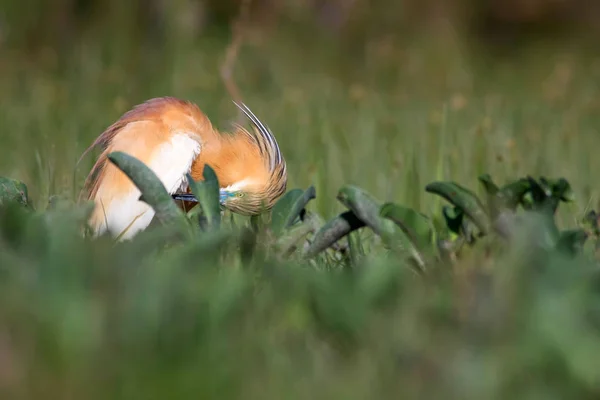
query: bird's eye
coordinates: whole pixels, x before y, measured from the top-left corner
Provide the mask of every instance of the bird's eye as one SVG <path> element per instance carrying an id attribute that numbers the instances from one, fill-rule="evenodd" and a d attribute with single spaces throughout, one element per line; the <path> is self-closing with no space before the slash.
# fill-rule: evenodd
<path id="1" fill-rule="evenodd" d="M 238 192 L 237 195 L 238 198 L 240 198 L 244 196 L 244 193 L 242 192 Z"/>

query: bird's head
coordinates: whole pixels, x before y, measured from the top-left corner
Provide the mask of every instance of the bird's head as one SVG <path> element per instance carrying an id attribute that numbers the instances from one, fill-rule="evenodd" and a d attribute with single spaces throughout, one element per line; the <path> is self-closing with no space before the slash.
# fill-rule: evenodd
<path id="1" fill-rule="evenodd" d="M 273 206 L 269 204 L 267 195 L 256 185 L 245 185 L 245 182 L 241 181 L 237 183 L 220 189 L 220 202 L 223 207 L 228 209 L 233 212 L 243 215 L 252 215 L 259 214 L 261 211 L 270 209 Z"/>
<path id="2" fill-rule="evenodd" d="M 236 151 L 234 156 L 229 165 L 239 165 L 235 174 L 237 178 L 232 180 L 230 184 L 220 189 L 220 202 L 222 206 L 236 213 L 244 215 L 255 215 L 271 209 L 279 197 L 285 192 L 287 184 L 287 173 L 286 164 L 274 135 L 252 112 L 246 105 L 236 103 L 250 121 L 252 126 L 252 132 L 238 126 L 238 137 L 244 145 Z"/>

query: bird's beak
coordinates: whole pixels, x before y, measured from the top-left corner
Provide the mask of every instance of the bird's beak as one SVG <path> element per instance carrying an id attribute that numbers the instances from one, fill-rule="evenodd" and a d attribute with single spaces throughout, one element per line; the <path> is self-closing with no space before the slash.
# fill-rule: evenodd
<path id="1" fill-rule="evenodd" d="M 177 194 L 173 194 L 172 197 L 175 200 L 185 201 L 198 203 L 199 202 L 197 198 L 192 194 L 184 193 L 181 193 Z M 225 202 L 228 197 L 230 197 L 230 193 L 220 188 L 219 193 L 219 199 L 220 205 L 224 205 Z M 142 199 L 141 195 L 139 200 L 143 200 Z"/>
<path id="2" fill-rule="evenodd" d="M 228 197 L 228 194 L 226 190 L 220 189 L 219 192 L 220 205 L 224 205 L 225 202 Z"/>

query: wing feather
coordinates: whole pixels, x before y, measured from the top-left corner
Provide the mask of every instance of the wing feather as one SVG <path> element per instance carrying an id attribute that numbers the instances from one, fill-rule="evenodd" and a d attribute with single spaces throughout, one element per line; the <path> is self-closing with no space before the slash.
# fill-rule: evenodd
<path id="1" fill-rule="evenodd" d="M 106 155 L 114 151 L 122 151 L 144 162 L 159 178 L 169 193 L 174 193 L 185 185 L 185 176 L 190 170 L 193 162 L 200 152 L 200 142 L 185 133 L 168 134 L 160 123 L 152 121 L 134 121 L 123 127 L 112 139 L 100 157 L 92 173 L 88 198 L 95 201 L 97 205 L 89 222 L 97 236 L 108 231 L 114 236 L 118 236 L 122 239 L 129 239 L 149 225 L 155 213 L 150 206 L 139 200 L 140 194 L 139 190 L 125 174 L 107 160 Z"/>
<path id="2" fill-rule="evenodd" d="M 121 151 L 130 154 L 146 164 L 154 171 L 169 192 L 173 193 L 186 184 L 185 174 L 189 172 L 193 162 L 200 152 L 203 134 L 211 138 L 214 134 L 210 122 L 195 104 L 172 97 L 161 97 L 151 99 L 134 107 L 121 116 L 117 121 L 106 129 L 83 154 L 78 162 L 94 147 L 100 146 L 102 151 L 85 182 L 79 199 L 92 200 L 97 204 L 89 222 L 97 236 L 109 230 L 112 235 L 127 239 L 149 226 L 154 214 L 153 210 L 146 204 L 138 200 L 140 192 L 124 173 L 108 161 L 107 156 L 110 152 Z"/>

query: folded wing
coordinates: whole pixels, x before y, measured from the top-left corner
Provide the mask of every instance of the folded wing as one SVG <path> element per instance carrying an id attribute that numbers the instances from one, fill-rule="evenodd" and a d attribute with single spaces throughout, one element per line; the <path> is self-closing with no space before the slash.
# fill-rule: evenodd
<path id="1" fill-rule="evenodd" d="M 193 161 L 199 155 L 201 148 L 199 137 L 190 132 L 182 131 L 173 131 L 162 121 L 149 118 L 133 120 L 122 119 L 105 131 L 93 145 L 102 144 L 103 150 L 86 181 L 83 194 L 84 199 L 95 201 L 96 205 L 89 223 L 95 234 L 100 235 L 107 232 L 122 239 L 129 239 L 149 225 L 154 215 L 153 209 L 139 199 L 140 192 L 130 179 L 107 159 L 108 154 L 115 151 L 120 151 L 135 157 L 146 164 L 160 179 L 169 193 L 172 194 L 186 186 L 185 176 L 190 170 Z"/>

